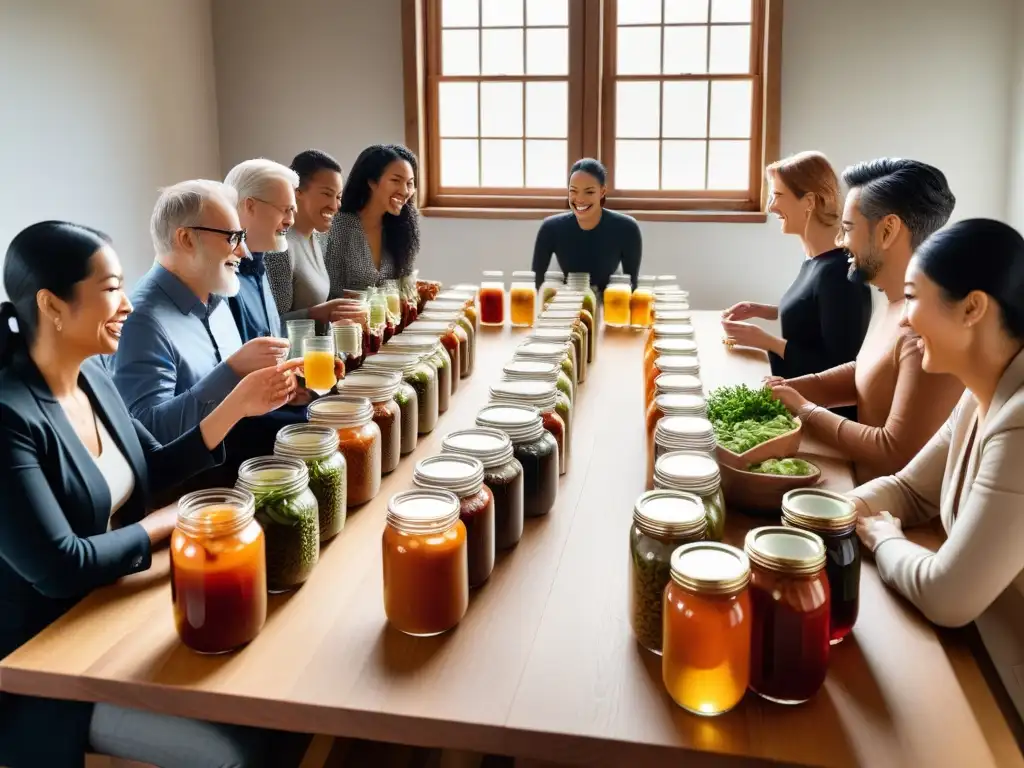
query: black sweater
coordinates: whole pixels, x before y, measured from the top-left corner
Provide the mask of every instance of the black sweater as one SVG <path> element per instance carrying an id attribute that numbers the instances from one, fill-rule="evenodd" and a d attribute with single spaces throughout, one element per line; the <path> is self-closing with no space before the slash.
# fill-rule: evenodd
<path id="1" fill-rule="evenodd" d="M 834 249 L 804 262 L 796 279 L 781 299 L 779 308 L 782 336 L 787 342 L 784 358 L 770 352 L 771 370 L 774 375 L 790 378 L 821 372 L 855 359 L 866 334 L 871 315 L 871 294 L 868 286 L 850 282 L 847 278 L 848 267 L 846 250 Z"/>
<path id="2" fill-rule="evenodd" d="M 563 273 L 577 272 L 591 274 L 590 283 L 602 292 L 621 263 L 623 273 L 630 275 L 632 287 L 636 288 L 642 255 L 642 239 L 639 225 L 631 216 L 605 209 L 597 226 L 591 230 L 585 230 L 580 227 L 573 212 L 569 211 L 551 216 L 544 220 L 537 234 L 532 266 L 538 288 L 542 283 L 553 253 Z"/>

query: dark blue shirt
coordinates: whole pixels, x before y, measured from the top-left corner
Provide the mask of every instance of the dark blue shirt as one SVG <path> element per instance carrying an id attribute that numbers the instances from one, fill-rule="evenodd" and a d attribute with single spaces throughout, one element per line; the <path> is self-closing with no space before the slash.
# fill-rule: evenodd
<path id="1" fill-rule="evenodd" d="M 270 286 L 266 271 L 263 252 L 257 252 L 242 260 L 238 273 L 240 289 L 237 295 L 228 301 L 243 343 L 259 337 L 272 336 L 278 337 L 284 336 L 280 316 Z"/>

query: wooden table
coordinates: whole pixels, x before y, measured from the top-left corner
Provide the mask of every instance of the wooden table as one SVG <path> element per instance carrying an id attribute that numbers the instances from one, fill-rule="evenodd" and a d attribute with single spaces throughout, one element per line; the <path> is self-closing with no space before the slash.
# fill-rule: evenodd
<path id="1" fill-rule="evenodd" d="M 203 658 L 180 645 L 172 623 L 166 551 L 156 556 L 152 570 L 97 592 L 0 664 L 0 689 L 11 692 L 128 705 L 167 713 L 283 729 L 504 754 L 557 762 L 639 766 L 782 763 L 833 766 L 1024 766 L 1008 727 L 967 648 L 941 642 L 933 629 L 882 585 L 872 566 L 864 568 L 860 620 L 851 637 L 835 649 L 826 688 L 810 703 L 794 708 L 767 703 L 750 694 L 735 711 L 719 718 L 700 719 L 677 708 L 662 689 L 659 660 L 641 651 L 629 633 L 627 541 L 633 502 L 644 486 L 645 453 L 641 413 L 640 338 L 634 333 L 604 333 L 596 363 L 578 398 L 573 455 L 555 510 L 544 519 L 529 521 L 521 545 L 501 558 L 489 583 L 475 593 L 465 621 L 449 635 L 427 639 L 408 638 L 388 628 L 383 611 L 380 542 L 387 497 L 410 486 L 414 460 L 436 453 L 443 433 L 470 426 L 519 336 L 506 330 L 481 334 L 475 375 L 464 382 L 436 431 L 384 483 L 379 498 L 351 516 L 342 534 L 324 550 L 311 580 L 295 594 L 272 597 L 268 624 L 252 645 L 233 655 Z M 759 381 L 768 368 L 763 357 L 724 350 L 713 314 L 697 313 L 705 385 Z M 833 488 L 850 488 L 850 472 L 834 455 L 808 444 Z M 733 540 L 758 522 L 733 515 L 728 529 Z"/>

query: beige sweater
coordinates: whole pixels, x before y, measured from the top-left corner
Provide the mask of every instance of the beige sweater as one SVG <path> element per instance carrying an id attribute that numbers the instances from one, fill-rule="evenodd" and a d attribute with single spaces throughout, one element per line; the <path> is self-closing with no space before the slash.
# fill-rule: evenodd
<path id="1" fill-rule="evenodd" d="M 948 537 L 936 553 L 899 537 L 881 541 L 874 554 L 881 578 L 918 607 L 930 621 L 945 626 L 959 626 L 974 621 L 1000 676 L 1018 710 L 1024 715 L 1024 352 L 1019 353 L 1002 378 L 987 417 L 979 424 L 976 399 L 967 391 L 948 422 L 904 470 L 894 476 L 880 478 L 854 490 L 851 495 L 863 502 L 874 515 L 886 510 L 909 526 L 921 524 L 939 516 Z"/>

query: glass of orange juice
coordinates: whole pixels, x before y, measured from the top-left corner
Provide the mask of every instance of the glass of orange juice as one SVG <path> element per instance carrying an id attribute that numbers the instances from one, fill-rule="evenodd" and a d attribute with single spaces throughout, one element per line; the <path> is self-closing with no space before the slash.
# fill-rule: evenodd
<path id="1" fill-rule="evenodd" d="M 307 388 L 321 395 L 325 394 L 331 390 L 337 382 L 335 370 L 335 351 L 334 340 L 332 336 L 315 336 L 304 338 L 302 342 L 304 376 Z"/>

